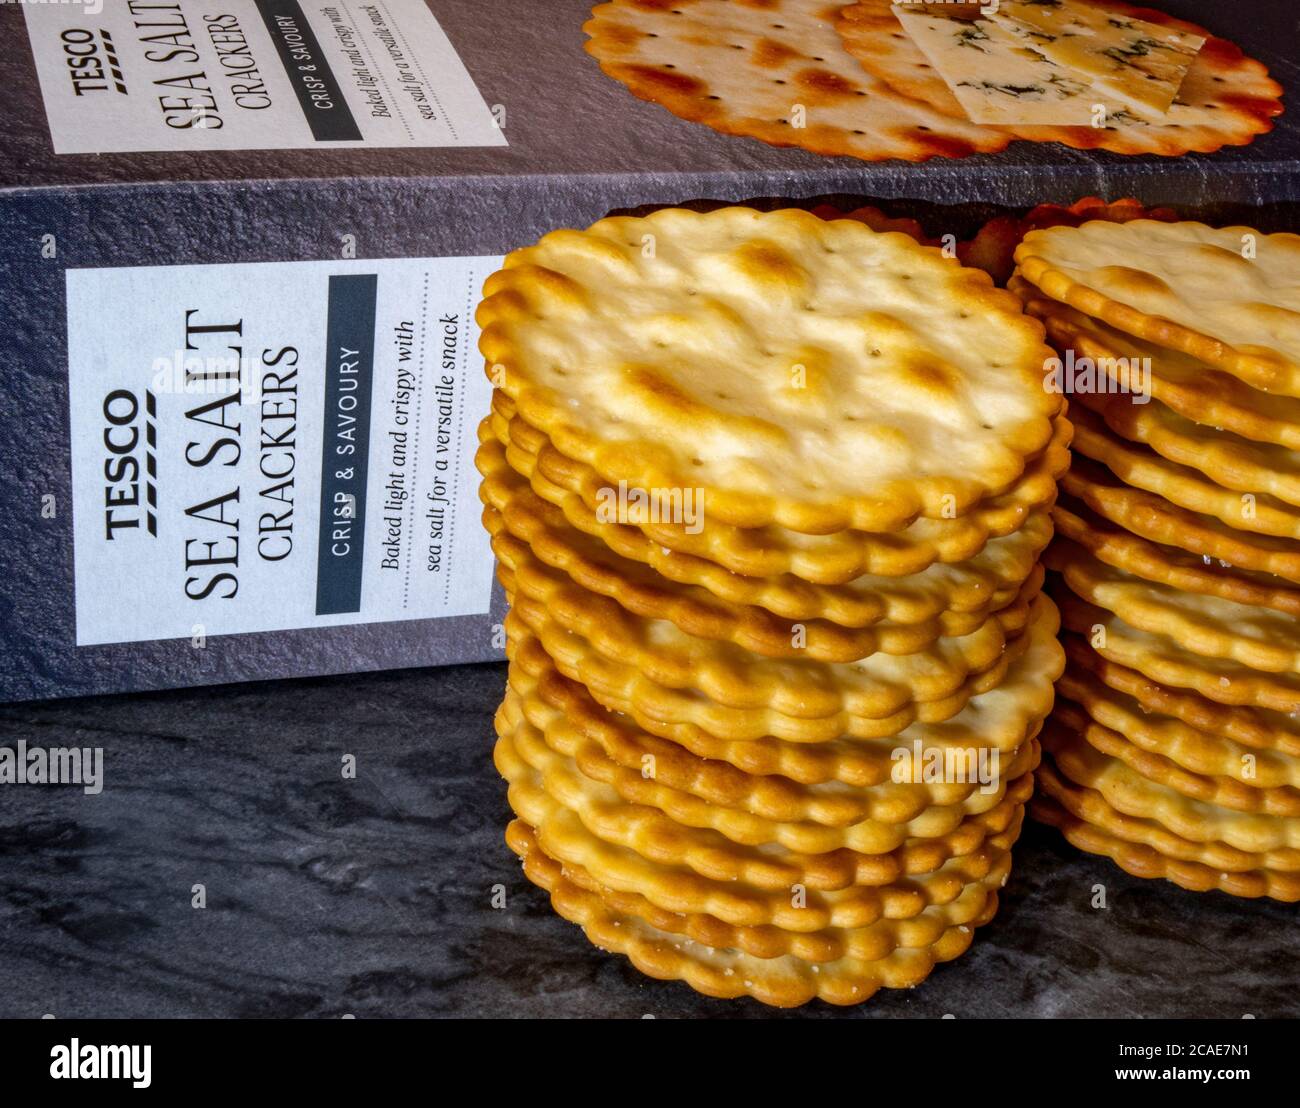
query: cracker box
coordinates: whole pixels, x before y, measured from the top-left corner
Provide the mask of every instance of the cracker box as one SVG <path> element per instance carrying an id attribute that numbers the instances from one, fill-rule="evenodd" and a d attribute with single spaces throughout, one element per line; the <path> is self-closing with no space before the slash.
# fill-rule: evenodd
<path id="1" fill-rule="evenodd" d="M 1185 205 L 1300 200 L 1300 143 L 1286 117 L 1255 142 L 1203 158 L 1135 158 L 1022 142 L 998 153 L 915 162 L 834 156 L 731 134 L 635 96 L 585 51 L 586 0 L 330 0 L 95 0 L 0 6 L 8 49 L 0 59 L 0 275 L 9 351 L 2 396 L 4 572 L 0 584 L 0 697 L 8 700 L 499 659 L 503 603 L 482 526 L 472 461 L 476 427 L 490 400 L 473 317 L 483 281 L 506 252 L 557 227 L 586 225 L 610 212 L 704 199 L 774 203 L 866 196 L 924 215 L 936 238 L 977 213 L 1093 194 Z M 1278 6 L 1258 0 L 1226 30 L 1276 73 L 1299 46 L 1294 21 Z M 1215 5 L 1181 1 L 1175 14 L 1214 23 Z"/>

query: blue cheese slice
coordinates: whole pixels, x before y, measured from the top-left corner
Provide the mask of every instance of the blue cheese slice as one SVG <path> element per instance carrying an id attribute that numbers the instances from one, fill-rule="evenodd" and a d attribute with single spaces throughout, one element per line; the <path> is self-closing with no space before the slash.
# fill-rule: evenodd
<path id="1" fill-rule="evenodd" d="M 1190 67 L 1205 40 L 1200 36 L 1178 31 L 1077 0 L 1002 0 L 989 8 L 988 20 L 1049 62 L 1072 74 L 1074 79 L 1090 85 L 1099 98 L 1114 100 L 1151 122 L 1163 122 Z"/>
<path id="2" fill-rule="evenodd" d="M 949 87 L 970 121 L 993 125 L 1095 126 L 1098 104 L 1105 110 L 1104 118 L 1113 119 L 1125 113 L 1121 102 L 1096 95 L 1088 80 L 1047 59 L 1020 37 L 985 18 L 962 18 L 936 7 L 897 3 L 891 8 L 906 32 Z"/>

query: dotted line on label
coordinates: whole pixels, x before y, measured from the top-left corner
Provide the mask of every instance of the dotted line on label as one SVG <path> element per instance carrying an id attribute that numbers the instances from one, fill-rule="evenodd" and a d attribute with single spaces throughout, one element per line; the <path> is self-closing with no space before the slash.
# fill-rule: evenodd
<path id="1" fill-rule="evenodd" d="M 449 115 L 443 106 L 433 83 L 428 78 L 416 53 L 412 52 L 402 31 L 388 10 L 387 5 L 380 3 L 378 7 L 384 15 L 395 36 L 399 41 L 424 83 L 426 90 L 432 99 L 453 139 L 458 141 L 458 135 Z"/>
<path id="2" fill-rule="evenodd" d="M 377 63 L 369 44 L 365 42 L 364 35 L 359 33 L 356 39 L 358 46 L 368 52 L 370 64 L 376 78 L 383 87 L 388 101 L 392 107 L 408 138 L 414 141 L 414 133 L 407 122 L 399 102 L 394 96 Z M 360 24 L 356 11 L 352 13 L 354 21 Z"/>
<path id="3" fill-rule="evenodd" d="M 418 486 L 419 466 L 420 432 L 422 424 L 422 399 L 426 379 L 425 360 L 429 290 L 429 273 L 424 274 L 421 306 L 419 351 L 417 364 L 418 376 L 415 387 L 416 405 L 413 446 L 410 470 L 410 503 L 407 533 L 406 563 L 402 605 L 405 610 L 408 606 L 410 579 L 415 547 L 415 516 L 417 504 L 415 493 Z"/>
<path id="4" fill-rule="evenodd" d="M 451 580 L 450 566 L 454 565 L 454 531 L 459 499 L 459 474 L 463 446 L 464 418 L 455 421 L 457 437 L 453 457 L 452 509 L 449 513 L 448 542 L 447 546 L 449 571 L 444 585 L 444 604 L 449 603 Z M 463 403 L 463 386 L 467 378 L 469 346 L 469 324 L 473 307 L 476 284 L 474 271 L 471 266 L 468 276 L 466 310 L 461 333 L 464 340 L 461 351 L 461 398 Z"/>

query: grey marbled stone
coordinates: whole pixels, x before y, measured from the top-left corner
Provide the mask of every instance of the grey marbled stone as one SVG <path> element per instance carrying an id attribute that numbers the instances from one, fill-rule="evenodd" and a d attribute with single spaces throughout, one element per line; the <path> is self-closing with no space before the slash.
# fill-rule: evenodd
<path id="1" fill-rule="evenodd" d="M 105 791 L 89 797 L 76 787 L 0 785 L 0 1016 L 333 1017 L 499 1016 L 746 1017 L 773 1014 L 755 1003 L 714 1001 L 643 977 L 621 958 L 598 952 L 527 883 L 500 834 L 508 818 L 504 787 L 491 765 L 491 715 L 504 683 L 502 665 L 479 665 L 0 707 L 0 744 L 103 747 Z M 1056 1016 L 1219 1017 L 1300 1015 L 1300 943 L 1294 907 L 1183 892 L 1169 884 L 1132 879 L 1101 859 L 1080 855 L 1048 828 L 1029 827 L 997 919 L 981 931 L 971 952 L 910 992 L 881 994 L 864 1007 L 842 1012 L 817 1003 L 797 1011 L 800 1016 L 1005 1017 Z M 1096 883 L 1107 887 L 1108 909 L 1089 907 Z M 506 909 L 490 907 L 492 885 L 507 887 Z M 190 906 L 195 883 L 206 886 L 206 909 Z M 356 756 L 356 780 L 341 776 L 343 755 Z"/>

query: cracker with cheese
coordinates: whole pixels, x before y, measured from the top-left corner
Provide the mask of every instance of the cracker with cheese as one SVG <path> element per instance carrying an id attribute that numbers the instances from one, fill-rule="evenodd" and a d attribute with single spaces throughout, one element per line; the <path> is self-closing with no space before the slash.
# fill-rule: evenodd
<path id="1" fill-rule="evenodd" d="M 1281 88 L 1259 61 L 1246 57 L 1238 47 L 1196 25 L 1152 10 L 1133 7 L 1116 0 L 1099 0 L 1092 7 L 1122 21 L 1138 17 L 1172 32 L 1205 39 L 1165 117 L 1157 123 L 1122 105 L 1091 116 L 1086 126 L 1043 123 L 983 124 L 988 129 L 1033 142 L 1058 142 L 1075 149 L 1098 149 L 1120 154 L 1152 154 L 1174 157 L 1188 152 L 1209 153 L 1226 146 L 1246 144 L 1272 128 L 1272 119 L 1282 111 Z M 898 93 L 961 120 L 968 118 L 964 108 L 934 64 L 903 28 L 890 0 L 859 0 L 835 14 L 835 27 L 847 50 L 871 77 Z M 984 69 L 990 80 L 1001 80 L 1011 65 L 1011 51 L 989 43 L 990 56 Z M 952 20 L 968 14 L 964 5 L 904 5 Z M 1087 105 L 1108 103 L 1094 86 Z"/>
<path id="2" fill-rule="evenodd" d="M 951 17 L 946 11 L 930 6 L 895 4 L 891 7 L 900 24 L 946 83 L 968 118 L 975 123 L 1000 125 L 1033 124 L 1090 126 L 1098 102 L 1109 116 L 1124 111 L 1118 100 L 1099 101 L 1090 81 L 1069 69 L 1044 58 L 1012 31 L 990 20 Z"/>
<path id="3" fill-rule="evenodd" d="M 1076 0 L 1003 0 L 989 12 L 988 21 L 1046 64 L 1069 73 L 1072 79 L 1091 87 L 1094 97 L 1116 100 L 1132 112 L 1155 123 L 1164 122 L 1191 65 L 1206 40 L 1202 36 Z"/>

